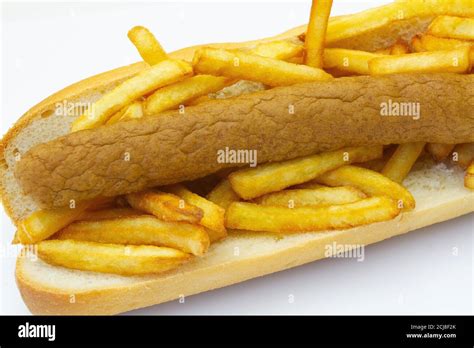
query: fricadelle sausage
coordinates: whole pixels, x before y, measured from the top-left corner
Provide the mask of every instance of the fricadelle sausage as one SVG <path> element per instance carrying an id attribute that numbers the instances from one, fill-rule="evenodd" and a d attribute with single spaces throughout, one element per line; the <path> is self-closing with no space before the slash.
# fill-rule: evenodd
<path id="1" fill-rule="evenodd" d="M 156 186 L 170 184 L 198 178 L 237 164 L 217 162 L 217 153 L 225 148 L 255 150 L 258 155 L 258 163 L 285 160 L 346 146 L 415 142 L 460 143 L 474 142 L 474 115 L 465 111 L 472 109 L 474 94 L 474 75 L 434 74 L 399 74 L 401 75 L 347 77 L 325 82 L 316 82 L 277 88 L 225 100 L 213 101 L 187 108 L 183 114 L 179 111 L 169 111 L 152 117 L 70 134 L 35 147 L 26 153 L 18 163 L 15 174 L 26 194 L 31 195 L 42 207 L 65 206 L 72 199 L 80 201 L 102 196 L 115 196 Z M 414 104 L 415 114 L 402 114 L 393 105 Z"/>

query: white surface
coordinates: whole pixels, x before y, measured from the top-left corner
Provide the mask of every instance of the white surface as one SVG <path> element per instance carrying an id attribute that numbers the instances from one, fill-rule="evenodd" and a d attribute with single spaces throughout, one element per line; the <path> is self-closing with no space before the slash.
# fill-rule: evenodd
<path id="1" fill-rule="evenodd" d="M 108 3 L 17 3 L 2 3 L 1 25 L 2 33 L 1 55 L 2 77 L 0 131 L 1 135 L 30 107 L 54 92 L 74 82 L 97 73 L 136 61 L 140 58 L 126 37 L 127 30 L 137 24 L 149 27 L 168 51 L 199 43 L 247 40 L 276 34 L 307 21 L 310 5 L 310 0 L 286 2 L 276 1 L 254 2 L 247 1 L 233 2 L 226 1 L 212 2 L 189 1 L 185 2 Z M 354 259 L 336 259 L 324 260 L 226 288 L 190 297 L 182 304 L 177 301 L 132 312 L 134 314 L 363 314 L 368 313 L 391 314 L 470 314 L 473 310 L 473 214 L 440 224 L 365 248 L 365 261 L 359 263 Z M 14 256 L 4 256 L 15 229 L 2 211 L 1 216 L 0 314 L 28 314 L 14 282 Z M 335 0 L 334 14 L 351 13 L 391 1 L 351 1 Z"/>

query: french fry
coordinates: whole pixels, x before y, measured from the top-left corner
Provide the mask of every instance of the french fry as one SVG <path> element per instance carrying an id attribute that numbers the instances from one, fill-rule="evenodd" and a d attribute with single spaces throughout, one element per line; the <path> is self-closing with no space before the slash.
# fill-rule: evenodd
<path id="1" fill-rule="evenodd" d="M 257 167 L 239 170 L 229 175 L 229 180 L 234 191 L 242 198 L 247 200 L 255 198 L 271 192 L 279 191 L 288 187 L 306 182 L 311 180 L 326 172 L 349 163 L 358 162 L 364 162 L 382 156 L 382 146 L 374 146 L 370 147 L 353 147 L 304 157 L 282 162 L 264 164 Z"/>
<path id="2" fill-rule="evenodd" d="M 126 197 L 129 204 L 134 208 L 154 215 L 162 220 L 172 222 L 178 222 L 199 223 L 203 216 L 203 211 L 199 208 L 191 204 L 186 203 L 183 199 L 173 194 L 152 190 L 142 192 L 129 194 Z"/>
<path id="3" fill-rule="evenodd" d="M 267 42 L 259 44 L 250 50 L 250 53 L 261 56 L 275 59 L 280 60 L 286 60 L 301 56 L 304 51 L 303 45 L 299 45 L 285 40 L 274 40 L 276 41 Z"/>
<path id="4" fill-rule="evenodd" d="M 464 73 L 470 70 L 470 50 L 467 46 L 459 49 L 442 51 L 425 52 L 394 56 L 386 56 L 372 59 L 369 63 L 369 70 L 372 75 L 378 75 L 400 73 L 434 73 L 441 72 Z"/>
<path id="5" fill-rule="evenodd" d="M 214 101 L 217 99 L 213 98 L 212 98 L 208 95 L 204 95 L 190 100 L 185 103 L 186 106 L 192 106 L 200 104 L 205 102 Z"/>
<path id="6" fill-rule="evenodd" d="M 142 211 L 130 208 L 109 208 L 109 209 L 86 211 L 79 217 L 78 221 L 93 221 L 100 220 L 115 219 L 127 217 L 138 216 L 145 215 Z"/>
<path id="7" fill-rule="evenodd" d="M 228 180 L 224 179 L 207 195 L 207 199 L 225 209 L 227 209 L 230 204 L 237 201 L 240 201 L 240 197 L 234 192 Z"/>
<path id="8" fill-rule="evenodd" d="M 204 213 L 204 215 L 200 222 L 200 224 L 208 229 L 209 237 L 212 243 L 227 236 L 227 232 L 224 223 L 225 209 L 214 203 L 190 191 L 182 185 L 171 185 L 173 186 L 166 187 L 165 190 L 178 196 L 185 200 L 189 204 L 193 205 L 201 209 Z"/>
<path id="9" fill-rule="evenodd" d="M 351 44 L 351 40 L 366 33 L 375 32 L 381 28 L 388 26 L 393 30 L 399 27 L 399 23 L 414 18 L 427 18 L 441 14 L 446 14 L 454 16 L 470 17 L 474 17 L 474 8 L 471 0 L 399 0 L 385 6 L 369 9 L 353 15 L 347 16 L 341 16 L 330 18 L 329 24 L 326 37 L 326 44 L 333 46 L 342 43 L 347 44 Z M 358 41 L 355 43 L 360 46 L 362 43 Z"/>
<path id="10" fill-rule="evenodd" d="M 427 51 L 423 46 L 422 39 L 421 41 L 421 36 L 417 35 L 413 37 L 411 43 L 412 50 L 415 52 L 423 52 Z"/>
<path id="11" fill-rule="evenodd" d="M 453 150 L 455 145 L 450 144 L 428 143 L 426 147 L 427 150 L 432 156 L 436 161 L 441 161 L 447 158 L 449 155 Z"/>
<path id="12" fill-rule="evenodd" d="M 368 62 L 373 59 L 378 57 L 382 57 L 384 55 L 361 51 L 354 50 L 335 48 L 328 48 L 324 50 L 324 69 L 332 69 L 336 68 L 340 71 L 356 74 L 366 75 L 370 74 Z"/>
<path id="13" fill-rule="evenodd" d="M 466 171 L 466 173 L 464 179 L 464 183 L 465 187 L 472 189 L 474 189 L 474 162 L 470 164 Z"/>
<path id="14" fill-rule="evenodd" d="M 383 157 L 372 160 L 365 162 L 356 164 L 357 166 L 372 170 L 377 172 L 381 172 L 385 165 L 392 156 L 398 146 L 399 145 L 390 145 L 384 147 L 383 156 Z"/>
<path id="15" fill-rule="evenodd" d="M 72 223 L 54 235 L 54 239 L 67 240 L 76 240 L 102 243 L 164 246 L 177 249 L 200 256 L 206 253 L 210 243 L 209 237 L 206 230 L 201 226 L 187 223 L 167 222 L 161 220 L 151 215 L 142 215 L 138 216 L 131 216 L 112 219 L 105 219 L 93 221 L 77 221 Z"/>
<path id="16" fill-rule="evenodd" d="M 176 108 L 181 105 L 196 104 L 203 101 L 198 101 L 199 98 L 204 98 L 209 101 L 208 94 L 216 92 L 234 83 L 235 79 L 209 75 L 199 75 L 160 89 L 153 93 L 147 100 L 145 104 L 145 115 L 154 115 L 166 110 Z M 302 54 L 304 46 L 281 40 L 260 44 L 249 51 L 249 53 L 280 60 L 285 60 Z"/>
<path id="17" fill-rule="evenodd" d="M 191 256 L 178 250 L 163 247 L 149 246 L 130 246 L 68 240 L 49 240 L 38 243 L 37 249 L 38 256 L 46 262 L 55 265 L 79 270 L 126 275 L 139 275 L 164 272 L 176 268 L 185 262 L 189 260 Z"/>
<path id="18" fill-rule="evenodd" d="M 68 225 L 79 218 L 93 202 L 80 202 L 82 203 L 73 204 L 69 207 L 37 210 L 18 223 L 17 238 L 21 244 L 34 244 L 48 238 L 61 229 Z"/>
<path id="19" fill-rule="evenodd" d="M 323 68 L 323 54 L 326 38 L 327 27 L 332 5 L 332 0 L 313 0 L 310 15 L 309 21 L 305 38 L 305 46 L 306 50 L 305 59 L 305 64 L 312 67 L 319 68 Z"/>
<path id="20" fill-rule="evenodd" d="M 144 61 L 151 65 L 154 65 L 168 58 L 166 53 L 160 44 L 155 37 L 147 28 L 140 26 L 134 26 L 128 33 L 128 37 L 137 49 L 140 55 Z"/>
<path id="21" fill-rule="evenodd" d="M 457 162 L 459 166 L 463 168 L 467 168 L 474 159 L 474 143 L 465 143 L 463 144 L 459 144 L 454 148 L 453 157 L 453 161 L 455 157 L 456 158 L 455 162 Z"/>
<path id="22" fill-rule="evenodd" d="M 390 52 L 391 55 L 401 55 L 405 54 L 410 53 L 410 49 L 406 42 L 402 40 L 399 40 L 391 47 Z"/>
<path id="23" fill-rule="evenodd" d="M 226 226 L 233 229 L 257 231 L 280 232 L 323 231 L 325 230 L 343 229 L 392 219 L 400 213 L 396 201 L 387 197 L 371 197 L 352 203 L 322 207 L 308 207 L 290 208 L 274 206 L 266 206 L 249 203 L 239 202 L 235 202 L 230 205 L 226 213 Z"/>
<path id="24" fill-rule="evenodd" d="M 400 208 L 405 211 L 414 209 L 415 205 L 415 200 L 409 191 L 404 187 L 381 174 L 367 169 L 355 166 L 347 165 L 334 170 L 319 176 L 316 180 L 319 182 L 329 186 L 346 186 L 344 185 L 354 186 L 370 196 L 387 196 L 397 201 Z"/>
<path id="25" fill-rule="evenodd" d="M 193 62 L 194 68 L 196 73 L 231 77 L 229 78 L 248 80 L 260 82 L 270 86 L 285 86 L 299 83 L 315 81 L 327 81 L 333 77 L 320 69 L 310 67 L 286 62 L 253 54 L 227 50 L 211 48 L 201 48 L 196 51 L 194 57 Z"/>
<path id="26" fill-rule="evenodd" d="M 136 101 L 128 105 L 121 110 L 119 111 L 109 118 L 106 124 L 112 124 L 132 119 L 135 119 L 143 117 L 143 102 L 141 101 Z"/>
<path id="27" fill-rule="evenodd" d="M 466 47 L 470 47 L 470 52 L 469 54 L 471 67 L 474 65 L 474 41 L 465 41 L 456 39 L 442 38 L 426 34 L 413 38 L 412 45 L 416 52 L 431 51 L 451 50 Z"/>
<path id="28" fill-rule="evenodd" d="M 314 189 L 295 189 L 285 190 L 268 194 L 260 197 L 255 200 L 254 202 L 262 205 L 285 206 L 289 208 L 292 208 L 304 206 L 325 206 L 352 203 L 368 197 L 363 192 L 353 187 L 347 186 L 342 186 L 340 187 L 325 187 Z"/>
<path id="29" fill-rule="evenodd" d="M 474 40 L 474 18 L 466 18 L 450 16 L 439 16 L 435 18 L 428 28 L 428 33 L 435 36 L 447 38 L 451 38 L 465 40 Z"/>
<path id="30" fill-rule="evenodd" d="M 150 96 L 147 99 L 145 103 L 145 114 L 148 116 L 157 114 L 163 111 L 173 109 L 185 104 L 189 101 L 199 97 L 204 96 L 217 91 L 233 83 L 235 80 L 227 78 L 209 75 L 197 75 L 179 82 L 159 89 Z"/>
<path id="31" fill-rule="evenodd" d="M 410 143 L 402 144 L 398 145 L 397 149 L 385 165 L 381 173 L 390 179 L 401 184 L 405 178 L 420 155 L 423 150 L 425 143 L 421 142 L 416 143 Z"/>
<path id="32" fill-rule="evenodd" d="M 156 89 L 173 83 L 183 79 L 192 74 L 192 68 L 188 63 L 178 60 L 165 60 L 137 74 L 116 87 L 116 88 L 104 95 L 96 102 L 82 115 L 73 122 L 72 132 L 97 127 L 104 124 L 113 114 L 132 102 L 149 93 Z"/>
<path id="33" fill-rule="evenodd" d="M 470 41 L 466 41 L 455 39 L 446 38 L 442 38 L 427 34 L 425 34 L 418 37 L 421 46 L 424 51 L 432 51 L 447 50 L 451 50 L 464 47 L 474 47 L 474 42 Z"/>

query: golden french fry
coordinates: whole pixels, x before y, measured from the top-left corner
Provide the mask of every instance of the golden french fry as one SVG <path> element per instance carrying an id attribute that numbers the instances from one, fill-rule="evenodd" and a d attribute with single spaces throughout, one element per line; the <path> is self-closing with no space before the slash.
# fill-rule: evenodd
<path id="1" fill-rule="evenodd" d="M 305 55 L 305 64 L 312 67 L 319 68 L 323 68 L 323 55 L 326 38 L 327 27 L 332 5 L 332 0 L 313 0 L 310 15 L 309 21 L 305 38 L 305 46 L 306 50 Z"/>
<path id="2" fill-rule="evenodd" d="M 372 170 L 377 172 L 381 172 L 385 165 L 392 156 L 398 146 L 396 145 L 390 145 L 384 147 L 383 157 L 372 160 L 365 162 L 356 164 L 357 166 Z"/>
<path id="3" fill-rule="evenodd" d="M 93 221 L 100 220 L 115 219 L 134 216 L 140 216 L 145 214 L 141 211 L 130 208 L 120 208 L 111 208 L 100 210 L 86 211 L 79 217 L 78 221 Z"/>
<path id="4" fill-rule="evenodd" d="M 82 115 L 73 122 L 72 131 L 76 131 L 93 128 L 104 124 L 113 114 L 132 102 L 149 93 L 156 89 L 176 82 L 192 74 L 192 68 L 188 63 L 178 60 L 165 60 L 148 68 L 127 80 L 108 93 L 104 95 L 96 102 Z"/>
<path id="5" fill-rule="evenodd" d="M 163 111 L 176 108 L 182 105 L 198 104 L 202 102 L 202 98 L 209 100 L 208 95 L 218 91 L 234 83 L 235 79 L 209 75 L 198 75 L 193 77 L 169 86 L 159 89 L 148 98 L 145 105 L 145 115 L 155 115 Z M 303 46 L 286 41 L 271 41 L 273 42 L 263 43 L 250 50 L 249 53 L 281 60 L 285 60 L 301 54 L 303 50 Z"/>
<path id="6" fill-rule="evenodd" d="M 398 206 L 404 211 L 414 209 L 415 205 L 415 200 L 409 191 L 404 187 L 381 174 L 371 170 L 355 166 L 347 165 L 324 174 L 316 179 L 319 182 L 329 186 L 343 186 L 347 185 L 356 187 L 365 193 L 371 196 L 386 196 L 398 201 Z"/>
<path id="7" fill-rule="evenodd" d="M 217 99 L 209 97 L 209 95 L 204 95 L 206 96 L 201 96 L 188 101 L 188 102 L 185 103 L 186 106 L 192 106 L 197 105 L 202 103 L 211 101 L 215 101 Z"/>
<path id="8" fill-rule="evenodd" d="M 390 52 L 391 55 L 401 55 L 405 54 L 410 53 L 410 49 L 406 42 L 402 40 L 399 40 L 391 47 Z"/>
<path id="9" fill-rule="evenodd" d="M 341 16 L 330 18 L 329 24 L 326 37 L 326 44 L 333 46 L 341 43 L 346 44 L 351 44 L 351 40 L 366 33 L 375 32 L 387 26 L 394 30 L 399 27 L 399 23 L 408 20 L 416 18 L 427 18 L 442 14 L 446 14 L 454 16 L 470 17 L 474 17 L 474 8 L 471 0 L 399 0 L 388 5 L 369 9 L 349 16 Z M 357 46 L 361 44 L 361 41 L 356 41 Z M 369 46 L 374 44 L 372 42 Z"/>
<path id="10" fill-rule="evenodd" d="M 415 37 L 412 42 L 412 46 L 416 52 L 430 51 L 451 50 L 466 47 L 470 47 L 470 52 L 469 54 L 471 67 L 474 65 L 474 41 L 465 41 L 456 39 L 442 38 L 426 34 L 423 35 L 420 36 L 419 35 L 415 41 Z"/>
<path id="11" fill-rule="evenodd" d="M 405 178 L 420 155 L 423 150 L 425 143 L 421 142 L 416 143 L 410 143 L 402 144 L 398 145 L 397 149 L 385 165 L 381 173 L 390 179 L 401 184 Z"/>
<path id="12" fill-rule="evenodd" d="M 197 75 L 179 82 L 159 89 L 150 96 L 147 99 L 145 103 L 145 113 L 147 116 L 151 115 L 155 115 L 163 111 L 176 108 L 194 99 L 217 91 L 233 83 L 235 80 L 227 78 L 209 75 Z"/>
<path id="13" fill-rule="evenodd" d="M 384 55 L 362 51 L 334 48 L 328 48 L 324 50 L 324 69 L 337 69 L 340 71 L 356 74 L 367 75 L 370 73 L 369 70 L 368 62 L 373 59 L 378 57 L 382 57 Z"/>
<path id="14" fill-rule="evenodd" d="M 199 223 L 203 216 L 203 211 L 199 208 L 193 205 L 187 203 L 181 198 L 173 194 L 152 190 L 142 192 L 129 194 L 126 197 L 129 204 L 134 208 L 154 215 L 163 221 L 178 222 Z"/>
<path id="15" fill-rule="evenodd" d="M 206 253 L 210 243 L 209 237 L 205 229 L 201 226 L 187 223 L 167 222 L 161 220 L 151 215 L 142 215 L 138 216 L 131 216 L 112 219 L 105 219 L 93 221 L 77 221 L 72 223 L 54 235 L 54 239 L 69 240 L 77 240 L 104 243 L 138 245 L 147 245 L 164 246 L 174 248 L 200 256 Z"/>
<path id="16" fill-rule="evenodd" d="M 411 42 L 411 46 L 414 52 L 423 52 L 427 51 L 423 46 L 422 39 L 421 41 L 421 36 L 418 35 L 413 37 Z"/>
<path id="17" fill-rule="evenodd" d="M 456 162 L 463 168 L 467 168 L 474 159 L 474 143 L 466 143 L 462 144 L 458 144 L 454 149 L 453 156 L 453 160 L 456 159 L 455 162 Z"/>
<path id="18" fill-rule="evenodd" d="M 263 205 L 285 206 L 289 208 L 292 208 L 304 206 L 321 206 L 336 205 L 356 202 L 367 197 L 363 192 L 353 187 L 347 186 L 342 186 L 340 187 L 325 187 L 314 189 L 295 189 L 285 190 L 268 194 L 260 197 L 255 200 L 255 203 Z"/>
<path id="19" fill-rule="evenodd" d="M 143 60 L 149 64 L 154 65 L 168 58 L 166 53 L 158 41 L 155 37 L 147 28 L 140 26 L 135 26 L 128 32 L 128 36 L 132 43 L 134 44 Z"/>
<path id="20" fill-rule="evenodd" d="M 191 256 L 178 250 L 163 247 L 149 246 L 131 246 L 68 240 L 47 240 L 39 243 L 37 248 L 38 256 L 46 262 L 55 265 L 80 270 L 107 273 L 113 273 L 123 275 L 138 275 L 164 272 L 176 268 L 185 262 L 189 260 Z"/>
<path id="21" fill-rule="evenodd" d="M 108 124 L 112 124 L 132 119 L 135 119 L 143 117 L 143 102 L 141 101 L 136 101 L 129 105 L 128 105 L 118 112 L 109 118 L 109 120 L 105 123 Z"/>
<path id="22" fill-rule="evenodd" d="M 274 206 L 266 206 L 249 203 L 239 202 L 235 202 L 230 205 L 226 213 L 226 224 L 227 228 L 256 231 L 279 232 L 290 232 L 317 231 L 348 228 L 392 219 L 400 213 L 397 203 L 393 199 L 386 197 L 373 197 L 360 200 L 356 202 L 345 204 L 322 207 L 308 207 L 290 208 Z"/>
<path id="23" fill-rule="evenodd" d="M 378 75 L 400 73 L 408 73 L 412 72 L 419 73 L 434 73 L 441 72 L 464 73 L 470 70 L 470 51 L 469 47 L 459 48 L 460 49 L 441 51 L 425 52 L 394 56 L 386 56 L 372 59 L 369 63 L 369 70 L 372 75 Z"/>
<path id="24" fill-rule="evenodd" d="M 465 187 L 472 189 L 474 189 L 474 162 L 470 164 L 466 171 L 464 182 Z"/>
<path id="25" fill-rule="evenodd" d="M 428 29 L 428 33 L 435 36 L 447 38 L 451 38 L 465 40 L 474 40 L 474 18 L 466 18 L 450 16 L 439 16 L 433 20 Z"/>
<path id="26" fill-rule="evenodd" d="M 73 202 L 69 207 L 37 210 L 18 223 L 17 238 L 21 244 L 34 244 L 48 238 L 49 237 L 72 222 L 78 219 L 93 202 L 83 202 L 76 204 Z"/>
<path id="27" fill-rule="evenodd" d="M 422 49 L 428 51 L 451 50 L 464 47 L 474 47 L 474 42 L 470 41 L 465 41 L 456 39 L 442 38 L 427 34 L 423 34 L 425 35 L 418 36 Z"/>
<path id="28" fill-rule="evenodd" d="M 253 54 L 227 50 L 211 48 L 201 48 L 196 51 L 194 56 L 193 63 L 196 73 L 230 77 L 231 78 L 248 80 L 260 82 L 270 86 L 285 86 L 299 83 L 315 81 L 323 81 L 331 79 L 333 77 L 320 69 L 310 67 L 286 62 Z"/>
<path id="29" fill-rule="evenodd" d="M 233 202 L 240 201 L 240 197 L 234 192 L 228 180 L 224 179 L 207 195 L 207 199 L 225 209 Z"/>
<path id="30" fill-rule="evenodd" d="M 436 161 L 441 161 L 447 158 L 449 155 L 453 150 L 455 145 L 450 144 L 428 143 L 426 147 L 427 150 L 432 156 Z"/>
<path id="31" fill-rule="evenodd" d="M 126 106 L 117 112 L 112 115 L 105 123 L 106 125 L 113 124 L 119 122 L 126 110 L 128 109 L 129 105 Z"/>
<path id="32" fill-rule="evenodd" d="M 178 196 L 185 200 L 189 204 L 193 205 L 201 209 L 204 213 L 204 215 L 200 222 L 200 224 L 208 229 L 209 237 L 212 242 L 219 240 L 227 236 L 227 232 L 224 223 L 225 209 L 210 201 L 190 191 L 182 185 L 173 185 L 166 188 L 165 190 Z"/>
<path id="33" fill-rule="evenodd" d="M 353 147 L 304 157 L 282 162 L 264 164 L 257 167 L 239 170 L 229 175 L 229 180 L 234 191 L 241 197 L 246 200 L 255 198 L 265 194 L 281 190 L 288 187 L 306 182 L 311 180 L 326 172 L 349 163 L 358 162 L 364 162 L 382 156 L 383 146 L 373 146 L 371 147 Z"/>
<path id="34" fill-rule="evenodd" d="M 304 49 L 303 45 L 299 45 L 285 40 L 277 40 L 275 41 L 267 42 L 259 44 L 249 51 L 250 53 L 265 57 L 271 58 L 279 60 L 286 60 L 301 56 L 303 53 Z"/>

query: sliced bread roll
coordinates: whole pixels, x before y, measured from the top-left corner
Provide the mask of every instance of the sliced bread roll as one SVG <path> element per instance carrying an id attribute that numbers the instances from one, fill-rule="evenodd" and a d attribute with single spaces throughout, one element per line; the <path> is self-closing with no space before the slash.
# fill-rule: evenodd
<path id="1" fill-rule="evenodd" d="M 429 163 L 409 175 L 405 182 L 417 201 L 417 208 L 413 211 L 402 214 L 393 220 L 341 231 L 298 233 L 280 238 L 272 234 L 231 231 L 229 238 L 212 246 L 206 257 L 198 258 L 178 269 L 159 275 L 129 277 L 73 270 L 49 265 L 33 258 L 18 258 L 16 275 L 22 297 L 31 311 L 36 314 L 114 314 L 175 299 L 182 295 L 186 296 L 232 284 L 327 257 L 325 245 L 335 243 L 365 245 L 373 243 L 426 226 L 472 212 L 474 208 L 474 194 L 463 187 L 462 170 Z M 33 146 L 58 138 L 69 131 L 73 117 L 68 118 L 58 114 L 56 104 L 64 101 L 87 104 L 93 102 L 121 82 L 147 67 L 141 62 L 95 76 L 77 83 L 49 97 L 31 109 L 13 126 L 0 143 L 0 189 L 3 204 L 9 216 L 16 222 L 39 208 L 31 197 L 24 195 L 14 175 L 17 160 Z M 361 49 L 371 51 L 390 46 L 401 36 L 406 40 L 423 31 L 435 16 L 442 13 L 457 14 L 457 7 L 452 5 L 460 1 L 416 0 L 408 2 L 402 1 L 382 7 L 386 16 L 375 18 L 371 9 L 361 14 L 332 18 L 328 31 L 328 46 L 335 47 Z M 242 43 L 214 44 L 210 46 L 226 48 L 251 47 L 261 42 L 282 39 L 296 40 L 306 29 L 302 26 L 268 39 Z M 171 57 L 191 60 L 196 46 L 170 53 Z"/>

